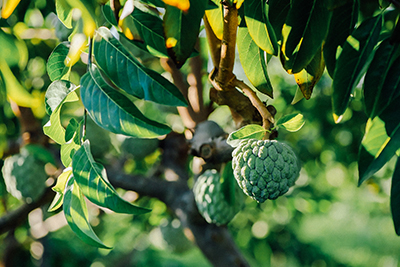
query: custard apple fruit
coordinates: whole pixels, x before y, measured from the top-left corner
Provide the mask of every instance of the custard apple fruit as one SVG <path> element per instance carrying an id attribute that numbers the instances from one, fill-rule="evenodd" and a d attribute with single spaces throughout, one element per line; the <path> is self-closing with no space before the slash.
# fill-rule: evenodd
<path id="1" fill-rule="evenodd" d="M 223 185 L 220 180 L 220 174 L 215 170 L 206 170 L 203 174 L 199 176 L 193 188 L 196 203 L 200 213 L 208 223 L 214 223 L 218 225 L 224 225 L 231 221 L 234 216 L 241 210 L 244 200 L 244 196 L 240 189 L 235 182 L 231 182 L 234 187 L 234 200 L 232 204 L 227 200 L 223 191 Z"/>
<path id="2" fill-rule="evenodd" d="M 27 151 L 23 151 L 23 153 L 14 155 L 5 159 L 2 171 L 3 176 L 6 186 L 7 191 L 16 198 L 24 201 L 28 203 L 38 199 L 44 191 L 46 187 L 45 182 L 48 177 L 45 171 L 45 163 L 32 154 L 27 153 Z"/>
<path id="3" fill-rule="evenodd" d="M 232 165 L 234 171 L 234 175 L 239 185 L 247 195 L 259 202 L 263 202 L 268 199 L 275 199 L 289 191 L 289 187 L 293 186 L 299 175 L 300 167 L 298 159 L 292 149 L 286 144 L 273 140 L 244 139 L 240 143 L 232 153 L 233 158 Z"/>

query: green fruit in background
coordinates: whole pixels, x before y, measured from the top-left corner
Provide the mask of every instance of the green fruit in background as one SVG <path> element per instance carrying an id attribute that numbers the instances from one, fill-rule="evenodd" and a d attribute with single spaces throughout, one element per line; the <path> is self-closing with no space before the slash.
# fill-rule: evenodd
<path id="1" fill-rule="evenodd" d="M 246 194 L 259 202 L 263 202 L 268 199 L 274 199 L 286 193 L 295 182 L 299 175 L 300 167 L 297 157 L 291 148 L 286 144 L 273 140 L 264 140 L 249 139 L 241 141 L 239 145 L 232 153 L 233 158 L 232 165 L 234 171 L 234 175 L 239 185 Z"/>
<path id="2" fill-rule="evenodd" d="M 34 155 L 25 150 L 21 150 L 21 153 L 12 156 L 5 159 L 2 171 L 3 176 L 6 186 L 7 191 L 16 198 L 25 201 L 29 203 L 38 199 L 44 191 L 46 187 L 45 182 L 48 177 L 45 171 L 45 162 L 41 161 Z"/>
<path id="3" fill-rule="evenodd" d="M 129 155 L 130 155 L 135 159 L 142 159 L 154 152 L 159 146 L 159 140 L 157 139 L 132 138 L 126 138 L 123 142 L 121 146 L 121 150 L 124 154 Z"/>
<path id="4" fill-rule="evenodd" d="M 229 223 L 233 218 L 241 209 L 243 205 L 243 199 L 244 195 L 234 181 L 233 184 L 233 201 L 227 199 L 226 193 L 224 193 L 223 183 L 221 183 L 220 174 L 215 170 L 206 170 L 203 174 L 199 176 L 193 188 L 196 204 L 201 215 L 205 218 L 208 223 L 214 223 L 218 225 L 223 225 Z"/>

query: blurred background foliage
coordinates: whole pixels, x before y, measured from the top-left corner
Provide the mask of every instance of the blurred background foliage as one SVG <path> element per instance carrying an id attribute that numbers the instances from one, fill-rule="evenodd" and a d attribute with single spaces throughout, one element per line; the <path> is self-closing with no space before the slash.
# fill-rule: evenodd
<path id="1" fill-rule="evenodd" d="M 278 109 L 278 117 L 295 112 L 301 112 L 306 120 L 305 126 L 294 135 L 280 130 L 278 138 L 291 144 L 302 162 L 300 177 L 288 194 L 277 199 L 260 204 L 248 198 L 245 207 L 228 225 L 239 247 L 252 266 L 310 266 L 314 267 L 337 266 L 374 266 L 389 267 L 400 266 L 400 239 L 395 234 L 390 213 L 389 202 L 390 179 L 394 166 L 393 160 L 361 186 L 357 188 L 357 154 L 367 118 L 364 114 L 360 88 L 358 88 L 341 124 L 336 125 L 333 121 L 331 107 L 331 80 L 326 74 L 317 85 L 310 100 L 291 105 L 297 85 L 284 71 L 276 58 L 269 63 L 270 78 L 275 90 L 275 99 L 267 101 Z M 153 209 L 151 213 L 135 217 L 117 214 L 90 205 L 89 210 L 94 230 L 105 243 L 114 246 L 113 250 L 98 249 L 85 244 L 70 230 L 60 210 L 49 214 L 46 206 L 36 209 L 29 214 L 27 222 L 13 231 L 0 236 L 0 266 L 88 266 L 92 267 L 115 266 L 192 266 L 209 266 L 208 262 L 197 247 L 190 242 L 191 237 L 180 225 L 163 203 L 155 199 L 140 197 L 137 204 Z M 35 97 L 43 101 L 44 93 L 50 83 L 45 66 L 48 57 L 59 41 L 66 40 L 69 32 L 57 19 L 54 13 L 54 1 L 37 0 L 33 1 L 22 1 L 8 20 L 0 19 L 0 46 L 3 34 L 13 34 L 16 38 L 18 53 L 11 54 L 6 60 L 17 79 Z M 154 150 L 138 157 L 123 145 L 125 138 L 108 133 L 89 123 L 88 130 L 92 144 L 102 145 L 93 149 L 96 157 L 102 161 L 111 161 L 113 157 L 122 156 L 127 158 L 124 170 L 131 173 L 148 173 L 159 160 L 160 153 L 155 143 Z M 0 83 L 1 92 L 0 105 L 0 146 L 3 154 L 9 141 L 19 139 L 20 125 Z M 142 103 L 140 107 L 145 113 L 160 114 L 160 119 L 168 122 L 175 131 L 182 132 L 184 128 L 175 109 L 161 107 Z M 209 118 L 220 124 L 228 132 L 234 130 L 228 107 L 217 107 Z M 0 217 L 23 203 L 6 192 L 3 180 L 1 180 L 1 194 Z M 71 74 L 77 85 L 86 66 L 80 61 Z M 33 112 L 43 125 L 48 119 L 43 104 Z M 149 66 L 159 69 L 158 60 L 147 55 L 137 55 Z M 120 191 L 126 199 L 134 200 L 138 197 L 136 193 Z M 76 114 L 76 106 L 68 105 L 64 114 Z M 208 58 L 202 37 L 202 55 L 206 63 Z M 235 71 L 240 79 L 246 79 L 239 66 Z M 207 99 L 209 85 L 205 79 L 205 95 Z M 2 31 L 7 28 L 13 32 Z M 188 72 L 185 66 L 181 70 Z"/>

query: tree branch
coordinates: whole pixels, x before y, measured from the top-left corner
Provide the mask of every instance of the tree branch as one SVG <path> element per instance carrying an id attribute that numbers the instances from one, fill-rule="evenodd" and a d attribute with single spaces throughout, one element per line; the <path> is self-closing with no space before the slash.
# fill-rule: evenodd
<path id="1" fill-rule="evenodd" d="M 31 203 L 26 203 L 21 206 L 15 210 L 11 211 L 0 218 L 0 235 L 15 228 L 23 223 L 26 219 L 29 213 L 33 210 L 43 205 L 49 203 L 53 199 L 55 195 L 54 191 L 49 187 L 45 191 L 39 199 Z"/>

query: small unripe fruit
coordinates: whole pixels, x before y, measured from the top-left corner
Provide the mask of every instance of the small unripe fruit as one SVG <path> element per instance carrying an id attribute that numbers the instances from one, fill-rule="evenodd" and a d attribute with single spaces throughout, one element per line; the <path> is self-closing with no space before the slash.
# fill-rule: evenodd
<path id="1" fill-rule="evenodd" d="M 297 157 L 291 148 L 286 144 L 273 140 L 265 140 L 247 139 L 241 141 L 239 145 L 232 153 L 233 156 L 232 167 L 234 171 L 234 175 L 239 185 L 246 194 L 259 202 L 263 202 L 268 199 L 274 199 L 286 193 L 295 182 L 299 175 L 300 167 Z"/>

